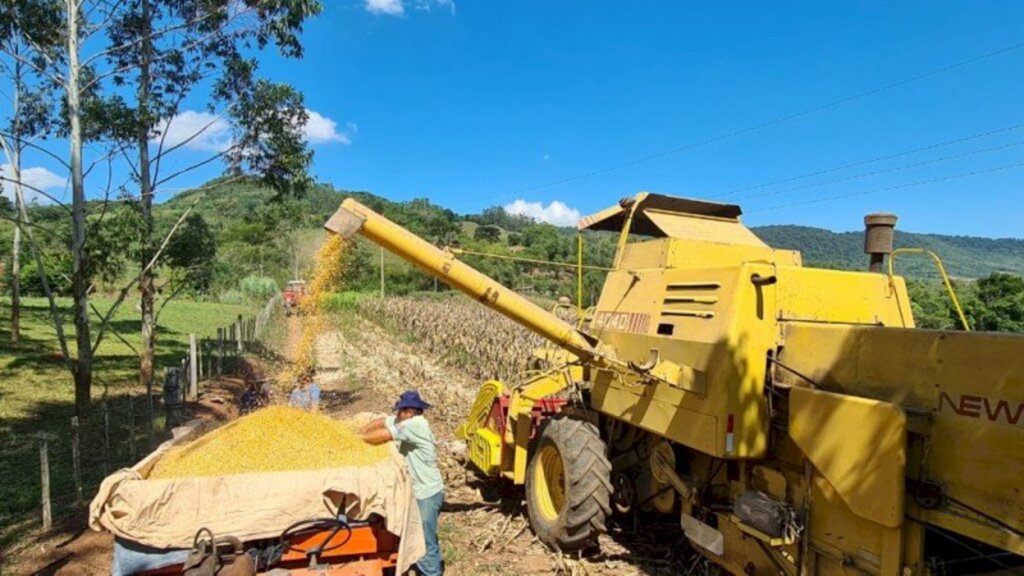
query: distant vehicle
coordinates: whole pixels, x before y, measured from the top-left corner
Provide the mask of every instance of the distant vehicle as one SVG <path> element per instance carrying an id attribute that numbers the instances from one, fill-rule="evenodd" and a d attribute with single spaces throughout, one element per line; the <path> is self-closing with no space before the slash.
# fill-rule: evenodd
<path id="1" fill-rule="evenodd" d="M 282 293 L 285 306 L 286 314 L 290 316 L 294 312 L 298 312 L 298 306 L 307 293 L 306 282 L 301 280 L 291 280 Z"/>

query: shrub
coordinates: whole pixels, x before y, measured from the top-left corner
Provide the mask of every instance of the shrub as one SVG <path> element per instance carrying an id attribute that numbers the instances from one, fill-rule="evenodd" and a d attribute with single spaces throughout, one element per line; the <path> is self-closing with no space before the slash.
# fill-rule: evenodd
<path id="1" fill-rule="evenodd" d="M 327 312 L 336 312 L 347 311 L 356 309 L 364 294 L 356 292 L 342 292 L 340 293 L 328 293 L 321 296 L 320 305 L 321 310 Z"/>
<path id="2" fill-rule="evenodd" d="M 239 288 L 245 299 L 255 302 L 265 302 L 278 293 L 279 289 L 277 283 L 273 278 L 251 275 L 242 279 L 239 283 Z"/>
<path id="3" fill-rule="evenodd" d="M 218 299 L 222 304 L 234 304 L 239 305 L 245 303 L 245 296 L 239 290 L 227 290 L 219 294 Z"/>

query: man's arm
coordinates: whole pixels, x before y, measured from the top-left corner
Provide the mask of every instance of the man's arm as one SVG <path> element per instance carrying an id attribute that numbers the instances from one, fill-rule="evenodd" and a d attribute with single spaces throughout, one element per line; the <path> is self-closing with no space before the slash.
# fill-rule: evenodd
<path id="1" fill-rule="evenodd" d="M 372 445 L 377 445 L 384 444 L 393 440 L 393 437 L 390 431 L 382 423 L 379 427 L 361 433 L 360 438 L 365 442 Z"/>
<path id="2" fill-rule="evenodd" d="M 370 432 L 382 429 L 386 429 L 386 418 L 382 417 L 371 420 L 358 429 L 358 433 L 361 435 Z"/>

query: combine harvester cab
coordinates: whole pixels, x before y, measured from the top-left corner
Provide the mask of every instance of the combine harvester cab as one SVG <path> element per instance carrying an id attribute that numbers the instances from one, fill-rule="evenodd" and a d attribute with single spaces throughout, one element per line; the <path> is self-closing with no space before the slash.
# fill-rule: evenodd
<path id="1" fill-rule="evenodd" d="M 586 331 L 570 325 L 353 200 L 347 199 L 325 228 L 346 236 L 359 233 L 564 349 L 566 361 L 507 391 L 501 382 L 486 382 L 459 434 L 467 439 L 470 460 L 484 473 L 524 485 L 532 529 L 545 544 L 567 552 L 592 547 L 613 514 L 673 514 L 697 551 L 734 574 L 945 574 L 1024 570 L 1024 431 L 1024 336 L 915 329 L 904 279 L 882 270 L 887 257 L 891 258 L 894 215 L 869 216 L 866 245 L 871 271 L 855 272 L 802 267 L 800 253 L 768 247 L 739 221 L 740 207 L 643 193 L 580 221 L 580 228 L 619 233 L 617 256 Z"/>

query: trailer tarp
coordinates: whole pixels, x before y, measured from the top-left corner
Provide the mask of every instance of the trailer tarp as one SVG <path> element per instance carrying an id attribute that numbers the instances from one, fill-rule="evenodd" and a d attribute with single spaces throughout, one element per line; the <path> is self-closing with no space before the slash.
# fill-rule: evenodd
<path id="1" fill-rule="evenodd" d="M 158 460 L 172 448 L 194 438 L 194 428 L 164 444 L 134 467 L 120 470 L 107 477 L 90 505 L 89 524 L 95 530 L 108 530 L 118 537 L 159 549 L 190 548 L 197 530 L 205 526 L 218 536 L 230 535 L 246 541 L 278 537 L 283 529 L 296 522 L 316 517 L 330 517 L 339 512 L 351 519 L 362 520 L 375 513 L 385 517 L 386 529 L 400 537 L 397 573 L 403 573 L 424 554 L 425 548 L 420 515 L 404 460 L 393 448 L 389 458 L 371 466 L 206 477 L 147 480 L 146 476 Z"/>

